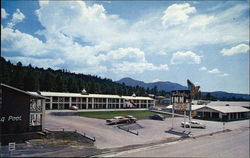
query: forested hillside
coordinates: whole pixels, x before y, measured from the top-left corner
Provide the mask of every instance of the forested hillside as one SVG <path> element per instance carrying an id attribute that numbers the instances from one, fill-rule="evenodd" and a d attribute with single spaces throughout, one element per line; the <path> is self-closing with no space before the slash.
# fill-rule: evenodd
<path id="1" fill-rule="evenodd" d="M 95 76 L 81 74 L 77 74 L 70 72 L 67 70 L 54 70 L 49 68 L 47 69 L 32 67 L 32 65 L 27 66 L 23 66 L 21 62 L 19 62 L 15 65 L 1 57 L 0 78 L 0 82 L 13 86 L 26 91 L 43 91 L 66 92 L 81 92 L 82 89 L 86 89 L 87 93 L 106 94 L 131 95 L 134 93 L 139 96 L 145 96 L 146 92 L 144 88 L 138 86 L 134 87 L 123 84 L 116 83 L 109 79 L 103 78 L 105 79 Z M 148 89 L 148 93 L 154 92 Z"/>

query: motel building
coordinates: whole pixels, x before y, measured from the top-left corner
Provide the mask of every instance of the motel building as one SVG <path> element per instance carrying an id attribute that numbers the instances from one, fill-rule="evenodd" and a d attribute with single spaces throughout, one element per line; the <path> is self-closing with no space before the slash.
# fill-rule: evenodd
<path id="1" fill-rule="evenodd" d="M 249 102 L 242 103 L 240 104 L 236 104 L 228 102 L 219 102 L 215 103 L 210 103 L 206 105 L 195 105 L 197 104 L 192 105 L 192 109 L 191 107 L 193 117 L 206 120 L 223 121 L 232 121 L 236 120 L 249 119 L 250 117 Z M 166 111 L 171 112 L 172 112 L 173 106 L 174 105 L 169 105 L 166 109 Z M 184 111 L 182 110 L 175 109 L 175 113 L 182 114 L 184 114 Z M 189 115 L 189 111 L 185 111 L 187 112 L 187 115 Z"/>
<path id="2" fill-rule="evenodd" d="M 39 132 L 42 132 L 44 129 L 44 104 L 45 99 L 43 96 L 36 94 L 32 94 L 28 92 L 1 83 L 0 86 L 0 144 L 5 145 L 11 142 L 23 142 L 26 140 L 37 138 L 40 138 Z"/>
<path id="3" fill-rule="evenodd" d="M 196 109 L 197 116 L 201 116 L 199 117 L 203 119 L 214 120 L 229 121 L 245 119 L 249 119 L 250 117 L 250 110 L 244 107 L 238 106 L 231 106 L 228 104 L 227 104 L 224 106 L 213 106 L 208 104 L 202 107 Z"/>
<path id="4" fill-rule="evenodd" d="M 143 109 L 147 108 L 151 106 L 155 106 L 155 100 L 149 97 L 145 97 L 137 96 L 134 94 L 131 96 L 108 95 L 100 94 L 89 94 L 84 90 L 80 93 L 73 93 L 51 92 L 29 92 L 34 95 L 38 94 L 43 96 L 46 97 L 45 104 L 46 110 L 53 110 L 68 109 L 73 106 L 79 107 L 77 108 L 79 109 L 132 109 Z"/>

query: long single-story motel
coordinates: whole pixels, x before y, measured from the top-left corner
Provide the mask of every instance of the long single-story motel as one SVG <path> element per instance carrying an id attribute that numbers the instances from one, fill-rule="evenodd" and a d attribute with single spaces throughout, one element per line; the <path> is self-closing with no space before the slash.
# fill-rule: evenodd
<path id="1" fill-rule="evenodd" d="M 232 103 L 229 103 L 229 102 L 225 104 L 224 102 L 219 102 L 215 104 L 213 103 L 212 103 L 205 105 L 192 105 L 192 113 L 198 118 L 208 120 L 226 121 L 230 121 L 244 119 L 249 119 L 250 117 L 250 110 L 246 107 L 249 107 L 249 102 L 245 102 L 244 106 L 236 106 Z M 176 113 L 182 114 L 185 112 L 182 110 L 175 110 Z M 167 107 L 167 111 L 172 111 L 172 105 L 171 105 Z"/>
<path id="2" fill-rule="evenodd" d="M 47 98 L 45 101 L 45 104 L 46 110 L 61 109 L 68 109 L 72 106 L 76 106 L 80 109 L 116 109 L 137 108 L 147 108 L 151 106 L 155 106 L 155 100 L 149 97 L 143 97 L 134 95 L 130 96 L 109 95 L 99 94 L 87 94 L 85 90 L 84 90 L 80 93 L 72 93 L 50 92 L 29 92 L 32 94 L 39 94 Z"/>

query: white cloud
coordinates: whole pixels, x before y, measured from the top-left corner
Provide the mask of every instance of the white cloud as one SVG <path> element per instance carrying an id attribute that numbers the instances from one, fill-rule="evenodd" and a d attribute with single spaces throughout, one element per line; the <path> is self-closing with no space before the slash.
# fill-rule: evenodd
<path id="1" fill-rule="evenodd" d="M 230 75 L 226 73 L 225 73 L 221 74 L 218 76 L 225 77 Z"/>
<path id="2" fill-rule="evenodd" d="M 21 9 L 16 9 L 16 11 L 12 16 L 11 22 L 8 23 L 8 27 L 11 28 L 18 23 L 22 22 L 25 18 L 25 15 L 19 10 Z"/>
<path id="3" fill-rule="evenodd" d="M 190 25 L 189 27 L 190 29 L 195 28 L 195 29 L 199 28 L 203 28 L 209 24 L 213 22 L 214 18 L 214 16 L 200 15 L 195 16 L 191 21 L 190 19 Z"/>
<path id="4" fill-rule="evenodd" d="M 46 58 L 40 59 L 29 57 L 6 57 L 7 60 L 10 60 L 16 62 L 20 62 L 18 61 L 22 62 L 23 65 L 27 65 L 31 64 L 32 66 L 36 66 L 46 68 L 52 68 L 56 69 L 60 67 L 58 66 L 64 63 L 63 59 L 60 58 L 56 59 L 50 59 Z"/>
<path id="5" fill-rule="evenodd" d="M 7 18 L 9 14 L 6 12 L 4 8 L 1 8 L 1 19 L 3 19 Z"/>
<path id="6" fill-rule="evenodd" d="M 65 1 L 61 2 L 55 1 L 49 1 L 44 4 L 40 6 L 40 8 L 36 12 L 40 22 L 46 29 L 43 33 L 48 39 L 54 36 L 54 32 L 62 33 L 66 35 L 71 38 L 78 38 L 82 42 L 87 42 L 93 44 L 97 44 L 101 43 L 105 41 L 109 43 L 116 43 L 120 41 L 121 35 L 121 31 L 124 26 L 124 20 L 120 19 L 117 15 L 110 15 L 106 14 L 105 8 L 101 5 L 95 4 L 91 6 L 87 6 L 84 1 Z"/>
<path id="7" fill-rule="evenodd" d="M 164 70 L 168 70 L 168 65 L 166 64 L 161 64 L 160 66 L 156 66 L 153 64 L 148 62 L 145 58 L 145 53 L 139 49 L 137 48 L 119 48 L 119 49 L 108 52 L 106 56 L 104 55 L 102 56 L 102 60 L 111 62 L 113 68 L 111 68 L 114 73 L 123 73 L 130 74 L 141 73 L 145 71 L 153 71 Z"/>
<path id="8" fill-rule="evenodd" d="M 18 30 L 14 30 L 11 28 L 5 27 L 7 28 L 3 28 L 3 26 L 1 26 L 1 36 L 2 50 L 9 52 L 17 52 L 25 56 L 39 56 L 45 53 L 44 47 L 43 43 L 39 39 L 34 37 L 31 35 L 24 33 L 23 33 Z"/>
<path id="9" fill-rule="evenodd" d="M 189 14 L 197 12 L 195 7 L 191 7 L 188 3 L 184 3 L 182 4 L 174 4 L 168 7 L 164 12 L 164 16 L 162 18 L 162 24 L 165 26 L 177 25 L 183 23 L 184 23 L 188 20 L 189 16 Z"/>
<path id="10" fill-rule="evenodd" d="M 201 56 L 199 56 L 191 51 L 186 51 L 188 52 L 177 52 L 173 54 L 171 60 L 171 64 L 184 64 L 182 63 L 191 64 L 199 64 L 201 61 Z"/>
<path id="11" fill-rule="evenodd" d="M 6 53 L 11 53 L 15 52 L 17 56 L 24 55 L 28 57 L 37 57 L 40 59 L 56 59 L 61 58 L 68 69 L 79 72 L 90 73 L 114 72 L 117 73 L 141 73 L 145 71 L 163 71 L 168 69 L 168 65 L 165 63 L 150 62 L 146 60 L 157 55 L 168 55 L 168 52 L 175 52 L 179 50 L 192 50 L 192 48 L 206 44 L 221 44 L 248 41 L 249 37 L 248 19 L 244 20 L 240 23 L 223 19 L 231 19 L 227 10 L 225 15 L 224 10 L 215 14 L 202 14 L 196 13 L 196 8 L 187 3 L 181 4 L 175 4 L 167 8 L 163 14 L 162 10 L 158 12 L 153 12 L 138 18 L 138 21 L 133 22 L 123 19 L 117 15 L 108 14 L 102 5 L 95 4 L 89 6 L 83 1 L 39 1 L 40 7 L 36 12 L 39 20 L 44 29 L 36 32 L 45 38 L 44 43 L 36 37 L 11 28 L 2 28 L 1 42 L 4 42 L 1 49 Z M 173 55 L 171 62 L 172 64 L 187 63 L 199 64 L 201 61 L 201 57 L 190 51 L 186 52 L 178 52 Z M 231 15 L 236 13 L 239 18 L 248 7 L 240 5 L 230 9 Z M 21 12 L 17 10 L 16 15 L 13 21 L 20 22 L 26 17 Z M 175 26 L 173 27 L 163 27 L 162 23 L 167 26 Z M 212 28 L 207 26 L 213 25 Z"/>
<path id="12" fill-rule="evenodd" d="M 240 44 L 236 46 L 229 49 L 225 49 L 225 48 L 221 50 L 221 52 L 223 55 L 224 56 L 229 56 L 242 53 L 246 53 L 249 52 L 249 45 L 244 44 Z"/>
<path id="13" fill-rule="evenodd" d="M 206 71 L 207 69 L 207 68 L 203 66 L 204 67 L 202 67 L 198 70 L 202 71 Z"/>
<path id="14" fill-rule="evenodd" d="M 140 62 L 138 63 L 134 62 L 130 62 L 124 61 L 126 62 L 118 63 L 114 64 L 113 67 L 115 67 L 111 70 L 115 73 L 132 74 L 141 73 L 145 71 L 151 71 L 164 70 L 168 70 L 168 66 L 167 64 L 163 64 L 159 66 L 156 66 L 151 63 L 145 62 Z"/>
<path id="15" fill-rule="evenodd" d="M 214 68 L 214 69 L 208 71 L 208 73 L 211 73 L 216 74 L 221 73 L 219 69 L 218 68 Z"/>
<path id="16" fill-rule="evenodd" d="M 204 66 L 202 67 L 198 70 L 205 71 L 208 69 Z"/>
<path id="17" fill-rule="evenodd" d="M 162 80 L 157 78 L 153 80 L 151 81 L 153 82 L 161 82 Z"/>
<path id="18" fill-rule="evenodd" d="M 138 61 L 145 61 L 145 56 L 144 52 L 137 48 L 120 48 L 116 50 L 113 50 L 107 53 L 107 57 L 108 59 L 112 59 L 116 60 L 118 59 L 129 58 L 131 62 L 131 59 L 136 59 Z"/>

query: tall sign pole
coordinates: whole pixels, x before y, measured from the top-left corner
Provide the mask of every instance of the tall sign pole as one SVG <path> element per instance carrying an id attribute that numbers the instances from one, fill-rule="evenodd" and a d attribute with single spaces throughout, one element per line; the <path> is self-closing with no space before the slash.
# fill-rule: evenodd
<path id="1" fill-rule="evenodd" d="M 189 90 L 190 90 L 189 103 L 189 120 L 190 126 L 191 124 L 191 120 L 192 106 L 192 100 L 199 91 L 200 86 L 196 86 L 189 80 L 187 80 L 188 91 Z M 190 133 L 191 133 L 191 126 L 190 127 L 189 125 L 190 129 L 189 127 Z"/>
<path id="2" fill-rule="evenodd" d="M 174 111 L 175 103 L 173 103 L 172 112 L 172 130 L 174 127 Z"/>

